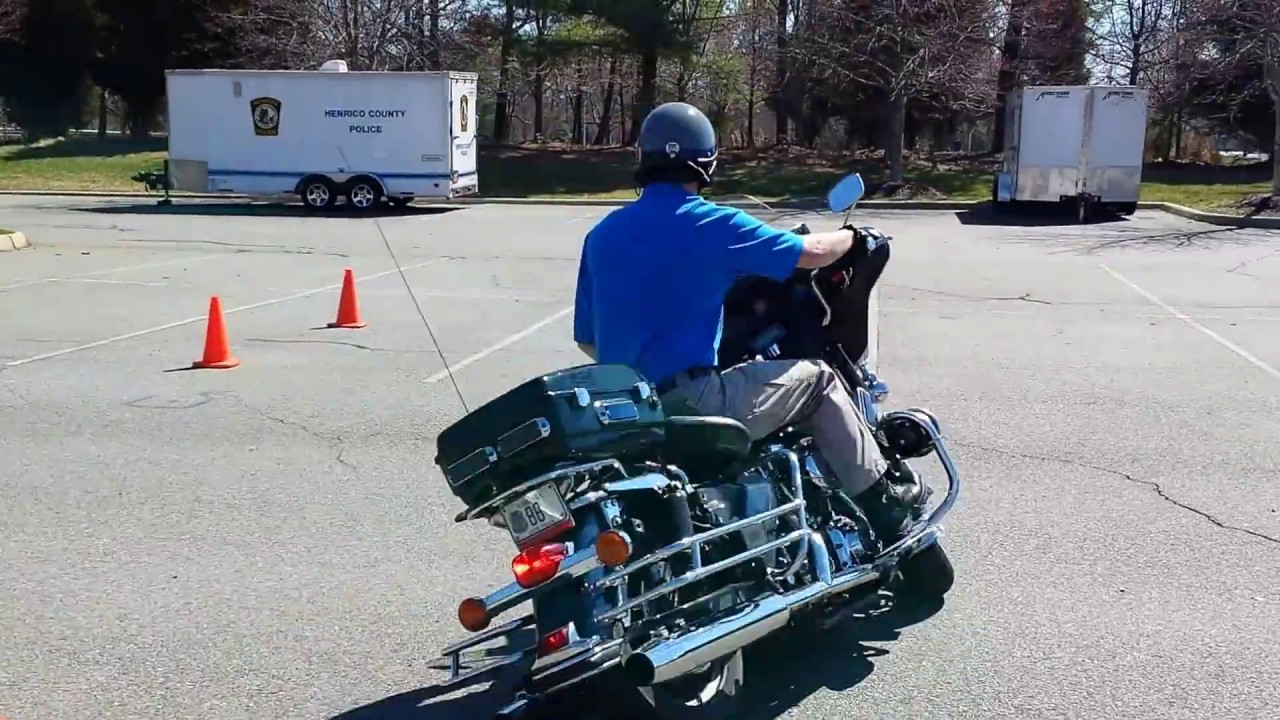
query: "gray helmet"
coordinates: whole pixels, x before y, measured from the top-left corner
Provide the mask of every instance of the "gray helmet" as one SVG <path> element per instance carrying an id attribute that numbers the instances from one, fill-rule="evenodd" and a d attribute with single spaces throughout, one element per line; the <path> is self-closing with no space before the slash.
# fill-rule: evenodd
<path id="1" fill-rule="evenodd" d="M 702 186 L 710 185 L 717 163 L 717 142 L 715 130 L 705 114 L 692 105 L 681 102 L 669 102 L 661 105 L 652 110 L 642 123 L 638 140 L 639 176 L 643 178 L 672 177 L 686 177 Z"/>

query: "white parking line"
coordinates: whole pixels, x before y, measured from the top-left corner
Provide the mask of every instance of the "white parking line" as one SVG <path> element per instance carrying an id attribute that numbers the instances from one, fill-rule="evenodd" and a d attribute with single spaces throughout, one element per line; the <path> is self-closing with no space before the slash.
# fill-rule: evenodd
<path id="1" fill-rule="evenodd" d="M 1142 288 L 1105 264 L 1100 264 L 1101 268 L 1117 280 L 1173 316 L 1199 331 L 1276 379 L 1280 379 L 1280 371 L 1242 348 L 1201 324 L 1194 319 L 1166 303 L 1151 293 Z"/>
<path id="2" fill-rule="evenodd" d="M 198 256 L 116 268 L 105 269 L 86 273 L 82 273 L 63 278 L 54 277 L 0 286 L 0 292 L 13 289 L 62 280 L 69 280 L 91 278 L 98 276 L 184 263 L 191 263 L 219 257 L 229 257 L 233 253 L 218 253 Z"/>
<path id="3" fill-rule="evenodd" d="M 498 343 L 450 365 L 452 372 L 456 373 L 470 365 L 508 347 L 569 314 L 573 311 L 574 307 L 570 306 L 542 320 L 523 330 L 504 339 Z M 443 370 L 423 380 L 424 383 L 435 383 L 449 377 L 449 370 Z"/>
<path id="4" fill-rule="evenodd" d="M 46 282 L 58 283 L 110 284 L 123 285 L 157 287 L 173 287 L 175 284 L 168 282 L 150 282 L 108 279 L 104 278 L 51 278 Z"/>
<path id="5" fill-rule="evenodd" d="M 207 320 L 207 314 L 202 315 L 89 343 L 6 363 L 5 367 L 13 367 L 61 356 L 182 326 Z M 246 311 L 303 298 L 341 288 L 342 282 L 260 302 L 223 310 L 224 315 Z M 369 281 L 399 273 L 398 268 L 365 276 L 359 276 L 358 280 Z M 405 272 L 440 262 L 440 258 L 403 267 Z"/>
<path id="6" fill-rule="evenodd" d="M 891 306 L 882 308 L 882 313 L 891 314 L 922 314 L 940 316 L 949 315 L 954 312 L 954 307 L 943 308 L 939 307 L 895 307 Z M 1238 316 L 1197 314 L 1189 317 L 1196 320 L 1221 320 L 1233 322 L 1280 322 L 1280 316 L 1267 316 L 1245 315 Z M 1045 315 L 1045 311 L 1029 310 L 995 310 L 976 307 L 971 309 L 974 314 L 993 315 L 1032 316 Z M 1126 315 L 1126 318 L 1170 320 L 1169 313 L 1145 313 L 1134 315 Z"/>

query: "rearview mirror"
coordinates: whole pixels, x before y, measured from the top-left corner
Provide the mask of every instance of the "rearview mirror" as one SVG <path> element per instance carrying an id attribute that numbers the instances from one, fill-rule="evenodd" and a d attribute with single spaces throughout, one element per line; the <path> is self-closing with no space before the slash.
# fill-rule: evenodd
<path id="1" fill-rule="evenodd" d="M 864 194 L 865 187 L 862 179 L 858 173 L 854 173 L 843 178 L 830 190 L 827 196 L 828 207 L 834 213 L 844 212 L 852 208 Z"/>

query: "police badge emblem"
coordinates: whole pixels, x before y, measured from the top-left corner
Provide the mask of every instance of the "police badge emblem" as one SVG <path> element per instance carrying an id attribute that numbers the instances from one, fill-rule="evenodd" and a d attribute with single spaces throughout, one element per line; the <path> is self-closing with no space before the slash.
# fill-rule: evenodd
<path id="1" fill-rule="evenodd" d="M 251 113 L 255 134 L 259 136 L 276 136 L 279 132 L 280 117 L 282 103 L 277 99 L 269 97 L 259 97 L 250 101 Z"/>

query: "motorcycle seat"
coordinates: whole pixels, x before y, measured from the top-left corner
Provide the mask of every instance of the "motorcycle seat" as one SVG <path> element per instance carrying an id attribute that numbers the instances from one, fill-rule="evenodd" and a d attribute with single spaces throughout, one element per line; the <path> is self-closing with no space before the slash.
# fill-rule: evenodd
<path id="1" fill-rule="evenodd" d="M 679 467 L 691 476 L 718 475 L 749 454 L 752 447 L 750 433 L 743 424 L 731 418 L 716 416 L 675 416 L 666 418 L 664 425 L 665 437 L 662 453 L 665 462 Z"/>

